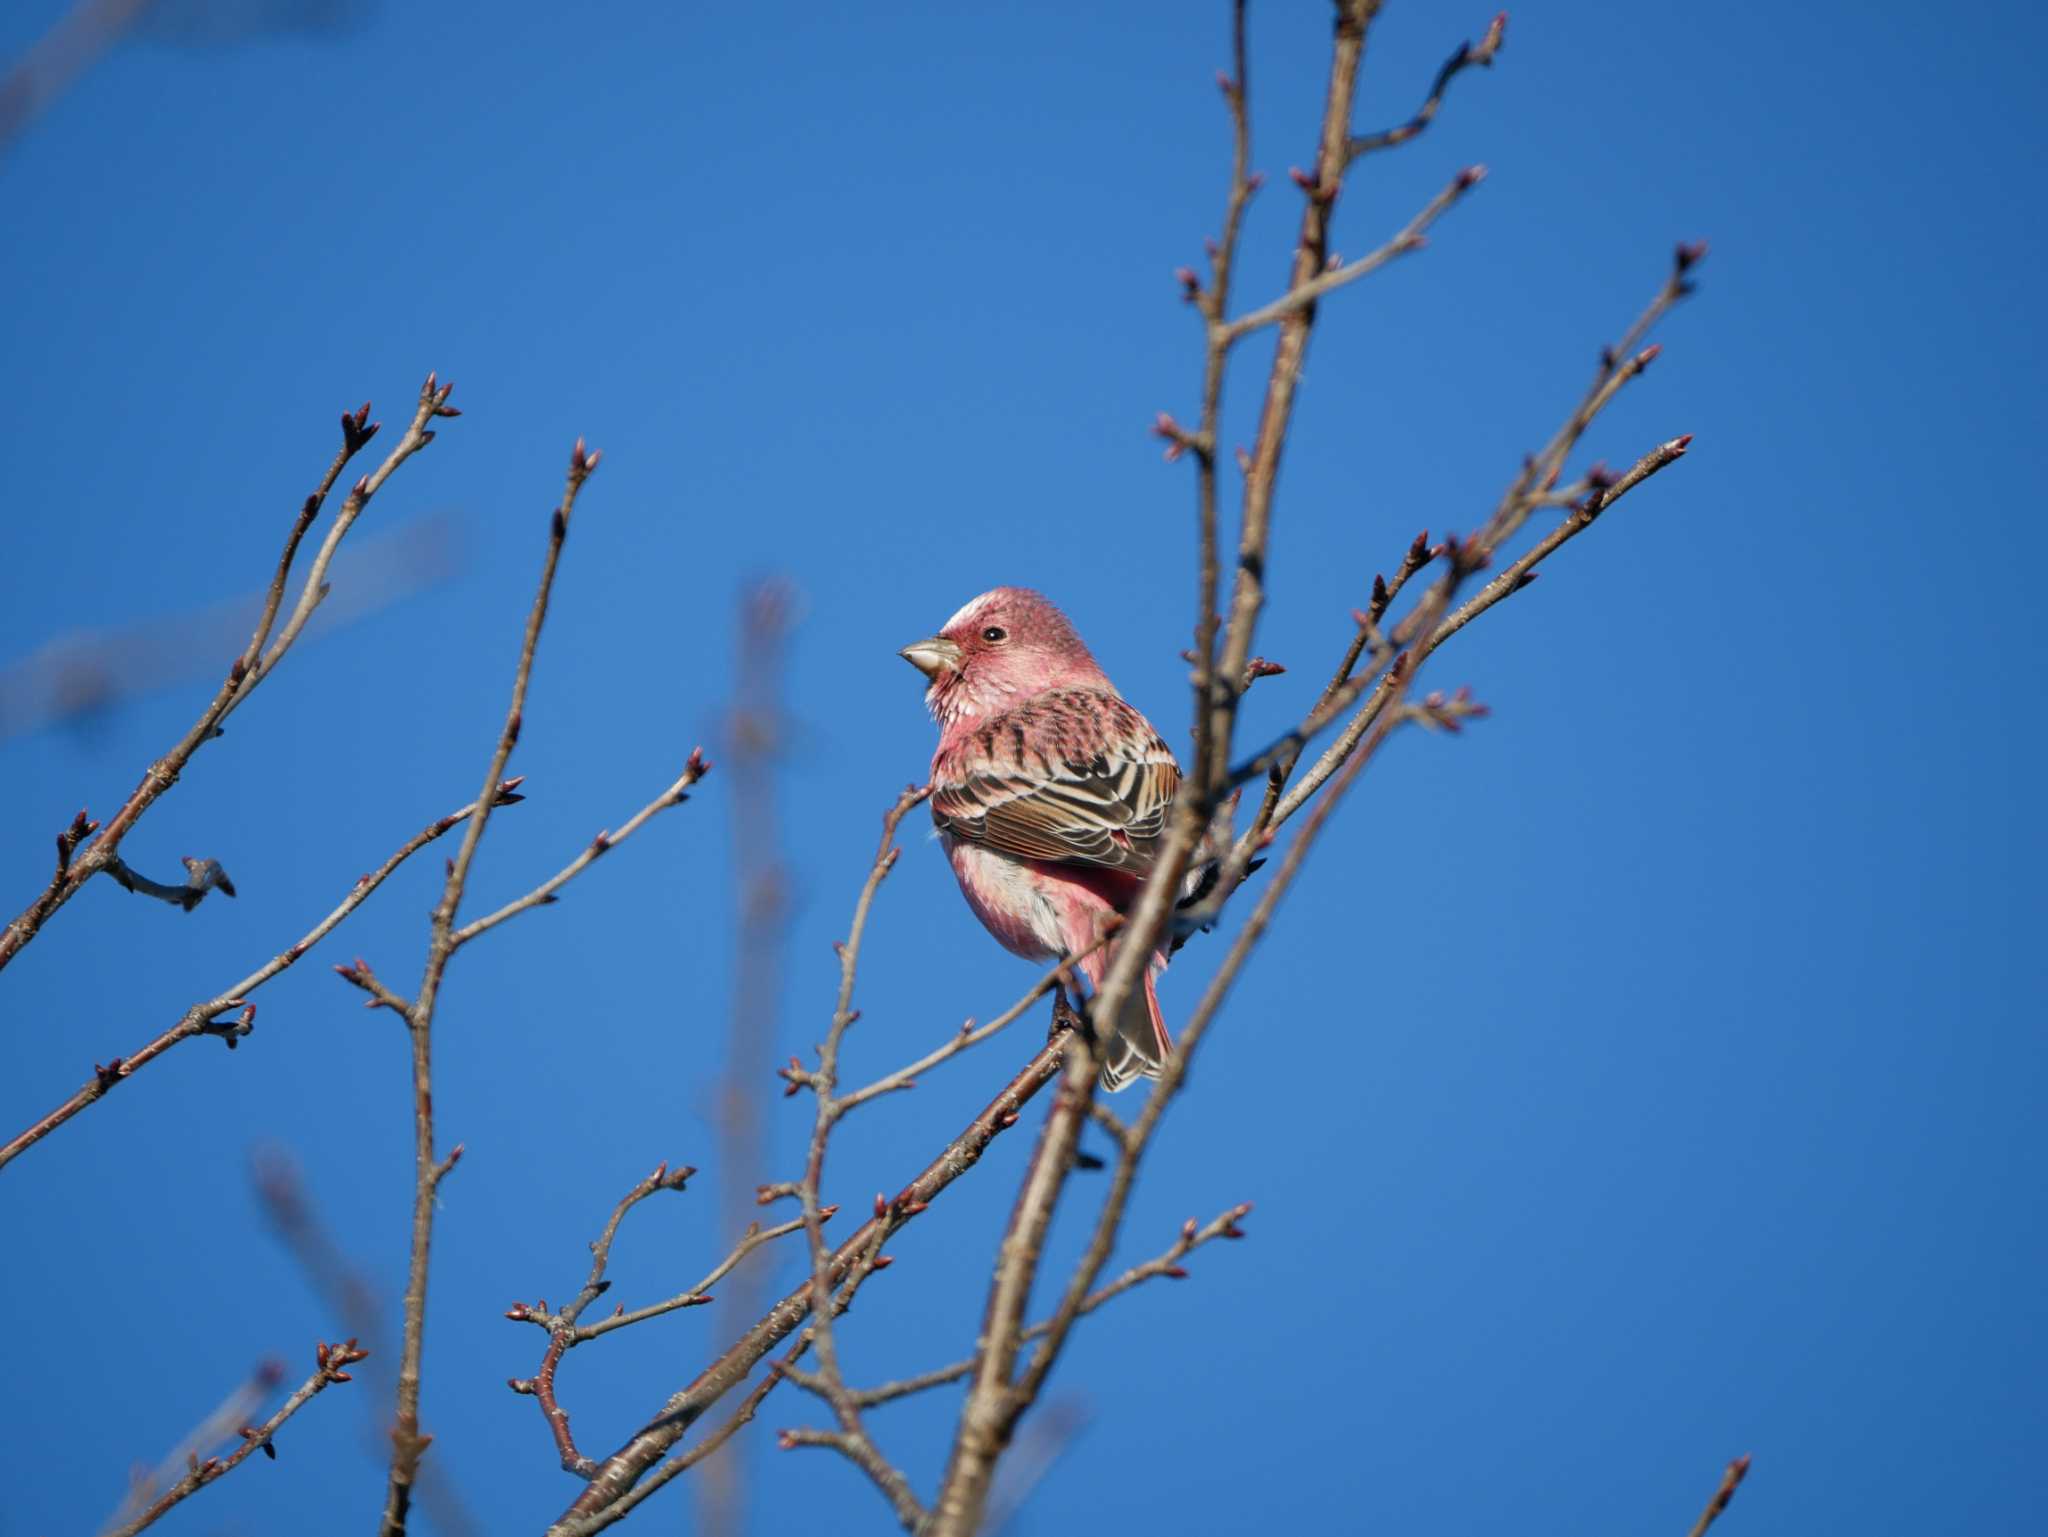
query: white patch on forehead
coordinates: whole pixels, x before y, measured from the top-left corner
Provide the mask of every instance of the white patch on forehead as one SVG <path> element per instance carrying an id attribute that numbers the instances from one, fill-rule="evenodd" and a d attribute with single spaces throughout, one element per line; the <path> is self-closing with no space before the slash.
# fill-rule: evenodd
<path id="1" fill-rule="evenodd" d="M 967 622 L 997 598 L 997 590 L 992 590 L 976 597 L 961 608 L 940 627 L 941 634 Z"/>

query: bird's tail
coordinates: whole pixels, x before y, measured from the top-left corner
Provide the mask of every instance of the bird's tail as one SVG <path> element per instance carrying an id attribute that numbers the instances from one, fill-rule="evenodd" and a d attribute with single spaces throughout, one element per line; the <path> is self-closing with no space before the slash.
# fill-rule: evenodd
<path id="1" fill-rule="evenodd" d="M 1142 972 L 1140 983 L 1125 997 L 1114 1020 L 1095 1019 L 1096 1047 L 1101 1059 L 1100 1081 L 1105 1092 L 1117 1092 L 1141 1077 L 1158 1078 L 1173 1046 L 1161 1014 L 1155 986 L 1155 977 L 1165 966 L 1164 955 L 1157 952 Z M 1113 944 L 1086 957 L 1080 964 L 1093 989 L 1098 989 L 1118 948 Z"/>

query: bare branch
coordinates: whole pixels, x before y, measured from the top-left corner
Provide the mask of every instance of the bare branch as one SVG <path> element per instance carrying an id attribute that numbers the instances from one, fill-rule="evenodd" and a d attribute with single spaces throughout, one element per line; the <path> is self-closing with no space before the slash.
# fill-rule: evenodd
<path id="1" fill-rule="evenodd" d="M 1112 925 L 1088 948 L 1049 968 L 1022 997 L 987 1023 L 977 1026 L 972 1019 L 965 1022 L 957 1033 L 929 1053 L 867 1085 L 837 1098 L 839 1115 L 884 1094 L 909 1090 L 931 1069 L 1002 1031 L 1048 993 L 1059 991 L 1072 982 L 1074 969 L 1085 959 L 1113 942 L 1116 928 Z"/>
<path id="2" fill-rule="evenodd" d="M 1436 116 L 1451 81 L 1466 68 L 1476 66 L 1490 68 L 1504 41 L 1507 12 L 1497 14 L 1478 43 L 1463 42 L 1439 69 L 1427 98 L 1415 114 L 1406 122 L 1394 128 L 1352 138 L 1348 150 L 1348 160 L 1354 161 L 1366 154 L 1399 146 L 1422 133 Z"/>
<path id="3" fill-rule="evenodd" d="M 267 1421 L 256 1427 L 242 1427 L 243 1445 L 225 1459 L 217 1457 L 200 1458 L 193 1453 L 187 1472 L 137 1517 L 112 1531 L 107 1537 L 134 1537 L 190 1495 L 227 1474 L 260 1449 L 269 1457 L 276 1457 L 272 1438 L 282 1425 L 330 1384 L 352 1380 L 346 1367 L 367 1357 L 352 1338 L 341 1345 L 318 1344 L 316 1370 Z"/>
<path id="4" fill-rule="evenodd" d="M 536 1397 L 551 1431 L 564 1470 L 589 1479 L 598 1465 L 575 1448 L 566 1411 L 561 1409 L 555 1391 L 555 1376 L 561 1359 L 570 1349 L 606 1334 L 687 1307 L 708 1304 L 714 1299 L 708 1290 L 758 1247 L 802 1229 L 801 1218 L 767 1229 L 753 1223 L 736 1246 L 694 1287 L 660 1302 L 628 1312 L 622 1308 L 592 1324 L 579 1321 L 589 1305 L 611 1289 L 606 1274 L 612 1244 L 625 1213 L 659 1189 L 681 1190 L 695 1169 L 684 1167 L 671 1171 L 664 1162 L 625 1195 L 616 1206 L 599 1239 L 591 1244 L 592 1262 L 586 1281 L 575 1299 L 559 1313 L 550 1313 L 544 1300 L 536 1305 L 515 1302 L 506 1312 L 506 1318 L 535 1324 L 546 1331 L 550 1339 L 535 1377 L 509 1380 L 511 1390 Z"/>
<path id="5" fill-rule="evenodd" d="M 1589 527 L 1607 509 L 1642 482 L 1683 457 L 1692 442 L 1692 434 L 1686 434 L 1653 447 L 1619 478 L 1591 490 L 1572 512 L 1517 560 L 1513 562 L 1438 625 L 1427 646 L 1430 652 L 1492 606 L 1532 583 L 1534 569 L 1564 544 Z"/>
<path id="6" fill-rule="evenodd" d="M 216 1017 L 237 1008 L 253 1018 L 254 1006 L 245 1002 L 255 990 L 292 966 L 360 906 L 410 856 L 468 818 L 475 809 L 474 802 L 432 822 L 406 842 L 376 870 L 359 878 L 344 900 L 301 939 L 260 968 L 211 998 L 191 1006 L 177 1023 L 130 1055 L 113 1059 L 71 1097 L 0 1148 L 0 1168 L 178 1043 L 204 1034 L 219 1034 L 233 1047 L 250 1019 L 237 1021 L 237 1034 L 229 1034 Z M 500 783 L 493 804 L 512 805 L 525 798 L 516 792 L 520 779 Z"/>
<path id="7" fill-rule="evenodd" d="M 615 1500 L 589 1515 L 564 1518 L 552 1531 L 566 1537 L 583 1537 L 616 1523 L 673 1478 L 708 1458 L 756 1416 L 762 1402 L 784 1379 L 783 1372 L 799 1361 L 812 1345 L 814 1331 L 806 1329 L 793 1348 L 774 1363 L 736 1409 L 718 1428 L 689 1450 L 665 1462 Z M 856 1264 L 833 1298 L 833 1315 L 845 1313 L 862 1282 L 879 1267 Z M 881 1241 L 879 1233 L 869 1239 L 865 1253 L 872 1258 Z"/>
<path id="8" fill-rule="evenodd" d="M 690 1465 L 682 1459 L 663 1464 L 662 1458 L 710 1408 L 734 1388 L 809 1316 L 814 1288 L 808 1276 L 686 1387 L 670 1397 L 659 1411 L 602 1465 L 590 1484 L 549 1530 L 552 1537 L 594 1532 L 617 1518 L 644 1497 L 636 1486 L 660 1465 L 663 1483 Z M 844 1284 L 873 1272 L 882 1245 L 974 1166 L 995 1138 L 1015 1124 L 1023 1106 L 1058 1074 L 1067 1032 L 1061 1029 L 1023 1068 L 882 1210 L 833 1250 L 830 1272 Z"/>
<path id="9" fill-rule="evenodd" d="M 1158 1278 L 1183 1279 L 1188 1274 L 1180 1263 L 1190 1252 L 1217 1238 L 1237 1239 L 1245 1236 L 1238 1224 L 1252 1211 L 1251 1203 L 1239 1203 L 1200 1227 L 1190 1218 L 1173 1244 L 1159 1255 L 1129 1269 L 1087 1296 L 1076 1311 L 1076 1318 L 1083 1317 L 1144 1282 Z M 855 1399 L 863 1407 L 872 1407 L 960 1380 L 974 1369 L 977 1357 L 968 1357 L 924 1374 L 855 1391 Z M 1049 1319 L 1024 1329 L 1021 1338 L 1026 1343 L 1042 1338 L 1052 1327 Z"/>
<path id="10" fill-rule="evenodd" d="M 430 1249 L 439 1185 L 461 1152 L 459 1145 L 444 1161 L 436 1157 L 431 1072 L 431 1028 L 441 983 L 457 945 L 455 919 L 474 856 L 488 822 L 493 790 L 499 785 L 521 729 L 526 694 L 555 576 L 578 493 L 599 460 L 579 439 L 573 448 L 562 497 L 551 518 L 549 539 L 538 588 L 526 624 L 506 718 L 491 756 L 478 806 L 469 820 L 432 916 L 427 958 L 416 1002 L 405 1011 L 412 1057 L 416 1170 L 409 1264 L 386 1503 L 381 1526 L 382 1537 L 404 1537 L 420 1460 L 431 1438 L 420 1433 L 418 1412 Z"/>
<path id="11" fill-rule="evenodd" d="M 604 1275 L 616 1231 L 628 1210 L 659 1189 L 682 1190 L 695 1169 L 685 1166 L 672 1171 L 664 1161 L 617 1203 L 600 1237 L 591 1244 L 592 1260 L 589 1274 L 577 1297 L 558 1316 L 547 1312 L 544 1300 L 536 1309 L 517 1302 L 506 1312 L 508 1318 L 535 1322 L 548 1330 L 549 1342 L 536 1378 L 528 1380 L 513 1379 L 509 1385 L 516 1391 L 535 1395 L 554 1435 L 564 1469 L 587 1477 L 595 1465 L 575 1451 L 567 1414 L 559 1408 L 554 1391 L 554 1376 L 562 1355 L 577 1341 L 578 1321 L 583 1311 L 610 1287 Z"/>
<path id="12" fill-rule="evenodd" d="M 1395 650 L 1380 628 L 1388 609 L 1410 579 L 1435 557 L 1426 528 L 1413 541 L 1391 580 L 1376 572 L 1367 609 L 1353 612 L 1357 631 L 1302 728 L 1260 755 L 1269 781 L 1252 825 L 1260 829 L 1271 827 L 1274 811 L 1299 747 L 1344 709 L 1364 687 L 1353 678 L 1361 659 L 1370 655 L 1368 676 L 1375 675 L 1391 662 Z M 1185 917 L 1178 924 L 1184 934 L 1202 925 Z M 1226 893 L 1234 887 L 1238 879 L 1217 882 L 1215 889 Z M 1204 909 L 1211 921 L 1221 904 Z M 1249 866 L 1249 857 L 1239 862 Z"/>
<path id="13" fill-rule="evenodd" d="M 751 1224 L 737 1244 L 693 1287 L 663 1300 L 634 1310 L 617 1312 L 594 1323 L 580 1326 L 577 1332 L 578 1343 L 663 1315 L 681 1308 L 705 1304 L 713 1300 L 708 1288 L 717 1284 L 754 1250 L 781 1238 L 804 1230 L 803 1218 L 795 1218 L 783 1223 L 763 1228 L 757 1223 Z M 821 1214 L 827 1221 L 838 1210 L 836 1206 L 824 1207 Z"/>
<path id="14" fill-rule="evenodd" d="M 164 757 L 153 763 L 122 806 L 75 859 L 72 853 L 95 828 L 83 810 L 71 825 L 69 842 L 60 834 L 58 870 L 45 890 L 0 933 L 0 969 L 4 967 L 93 876 L 108 868 L 134 824 L 176 780 L 199 748 L 220 733 L 221 723 L 257 686 L 290 647 L 325 589 L 325 570 L 341 540 L 369 500 L 402 463 L 436 436 L 425 425 L 437 415 L 458 415 L 446 402 L 453 385 L 438 386 L 430 373 L 408 430 L 376 472 L 359 480 L 346 499 L 308 575 L 298 609 L 277 640 L 263 652 L 299 545 L 346 464 L 373 437 L 376 427 L 366 423 L 368 404 L 359 413 L 343 415 L 343 445 L 313 494 L 306 499 L 291 530 L 256 630 L 199 719 Z"/>
<path id="15" fill-rule="evenodd" d="M 1305 309 L 1329 293 L 1358 280 L 1425 245 L 1427 229 L 1485 177 L 1484 167 L 1474 166 L 1463 170 L 1389 241 L 1357 262 L 1343 265 L 1327 265 L 1319 275 L 1297 283 L 1280 298 L 1227 324 L 1227 338 L 1232 341 Z"/>
<path id="16" fill-rule="evenodd" d="M 1232 0 L 1232 72 L 1218 79 L 1230 112 L 1233 136 L 1232 165 L 1221 236 L 1211 250 L 1211 279 L 1207 292 L 1199 295 L 1206 324 L 1200 426 L 1197 442 L 1198 585 L 1194 669 L 1195 757 L 1198 763 L 1207 759 L 1219 624 L 1218 599 L 1220 578 L 1217 441 L 1220 430 L 1222 390 L 1232 342 L 1224 324 L 1246 208 L 1263 179 L 1250 171 L 1249 65 L 1246 41 L 1246 0 Z M 1169 445 L 1169 458 L 1178 450 L 1178 442 Z"/>
<path id="17" fill-rule="evenodd" d="M 583 1537 L 616 1523 L 673 1479 L 712 1456 L 756 1416 L 763 1401 L 783 1379 L 779 1369 L 795 1364 L 809 1347 L 808 1334 L 761 1378 L 727 1419 L 690 1450 L 664 1462 L 618 1498 L 589 1516 L 566 1518 L 550 1529 L 567 1537 Z"/>
<path id="18" fill-rule="evenodd" d="M 357 481 L 348 494 L 313 559 L 292 610 L 266 650 L 263 644 L 277 613 L 287 571 L 282 567 L 245 657 L 246 674 L 220 714 L 223 719 L 242 704 L 292 646 L 330 590 L 326 574 L 344 537 L 384 484 L 404 461 L 431 443 L 437 434 L 426 425 L 435 418 L 460 416 L 460 410 L 447 405 L 454 383 L 438 384 L 436 374 L 429 373 L 407 431 L 375 471 Z M 375 434 L 376 424 L 365 424 L 368 402 L 353 418 L 344 416 L 345 447 L 359 448 Z"/>
<path id="19" fill-rule="evenodd" d="M 1412 648 L 1416 663 L 1426 660 L 1441 644 L 1492 606 L 1531 584 L 1537 566 L 1580 533 L 1627 492 L 1684 455 L 1692 440 L 1690 433 L 1657 446 L 1642 457 L 1623 477 L 1592 493 L 1541 540 L 1454 612 L 1439 613 L 1426 638 Z M 1375 689 L 1331 745 L 1291 789 L 1273 801 L 1262 828 L 1256 821 L 1232 857 L 1247 856 L 1257 837 L 1289 821 L 1348 758 L 1388 704 L 1390 686 L 1385 673 L 1361 676 Z M 1350 704 L 1360 690 L 1347 685 L 1347 691 L 1311 718 L 1316 732 Z M 1286 742 L 1305 742 L 1312 733 L 1296 732 Z"/>
<path id="20" fill-rule="evenodd" d="M 1751 1463 L 1750 1454 L 1742 1454 L 1729 1463 L 1719 1485 L 1689 1533 L 1689 1537 L 1704 1537 L 1709 1529 L 1727 1508 L 1738 1488 L 1748 1473 Z"/>
<path id="21" fill-rule="evenodd" d="M 916 1534 L 926 1518 L 926 1512 L 910 1490 L 906 1476 L 883 1457 L 864 1433 L 856 1431 L 827 1431 L 805 1428 L 790 1428 L 778 1432 L 778 1444 L 785 1450 L 808 1446 L 829 1448 L 840 1452 L 865 1473 L 889 1501 L 905 1531 Z M 842 1400 L 822 1378 L 805 1376 L 804 1382 L 836 1405 Z M 796 1381 L 799 1375 L 793 1367 L 781 1367 L 781 1374 Z"/>
<path id="22" fill-rule="evenodd" d="M 384 1007 L 409 1023 L 414 1005 L 388 987 L 375 974 L 368 962 L 359 957 L 352 962 L 336 965 L 333 970 L 344 981 L 368 994 L 365 1008 Z"/>
<path id="23" fill-rule="evenodd" d="M 970 1536 L 978 1529 L 997 1462 L 1028 1402 L 1011 1381 L 1022 1342 L 1023 1320 L 1058 1197 L 1070 1169 L 1097 1085 L 1097 1063 L 1078 1032 L 1071 1040 L 1057 1096 L 1044 1124 L 1001 1245 L 980 1335 L 981 1344 L 945 1474 L 933 1508 L 933 1530 Z"/>
<path id="24" fill-rule="evenodd" d="M 605 854 L 622 843 L 660 811 L 686 802 L 688 789 L 700 781 L 710 766 L 700 751 L 694 748 L 682 774 L 668 789 L 626 821 L 616 832 L 600 832 L 584 850 L 557 874 L 523 896 L 488 915 L 474 920 L 453 933 L 452 944 L 458 948 L 508 919 L 534 907 L 554 903 L 559 889 Z"/>

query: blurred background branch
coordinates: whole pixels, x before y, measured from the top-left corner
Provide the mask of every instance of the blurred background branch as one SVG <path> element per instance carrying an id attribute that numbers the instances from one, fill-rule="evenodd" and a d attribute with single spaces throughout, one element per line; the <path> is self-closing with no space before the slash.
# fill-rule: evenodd
<path id="1" fill-rule="evenodd" d="M 186 46 L 218 45 L 285 33 L 336 33 L 361 23 L 374 8 L 374 0 L 78 0 L 0 76 L 0 160 L 51 105 L 119 43 L 134 36 Z"/>
<path id="2" fill-rule="evenodd" d="M 208 605 L 53 638 L 26 656 L 0 668 L 0 741 L 49 728 L 69 728 L 89 741 L 103 734 L 110 714 L 132 700 L 207 676 L 248 634 L 263 606 L 263 593 L 251 592 Z M 333 593 L 306 627 L 309 639 L 323 637 L 439 587 L 462 570 L 467 558 L 464 525 L 452 511 L 426 514 L 369 535 L 339 553 L 332 568 Z"/>
<path id="3" fill-rule="evenodd" d="M 754 1222 L 755 1190 L 769 1177 L 769 1151 L 761 1093 L 774 1071 L 793 892 L 781 831 L 781 777 L 792 728 L 787 705 L 787 658 L 800 601 L 791 583 L 772 577 L 742 589 L 736 626 L 734 694 L 725 719 L 737 936 L 725 1064 L 715 1109 L 720 1134 L 718 1180 L 721 1232 L 740 1233 Z M 698 1530 L 707 1537 L 738 1537 L 747 1530 L 744 1451 L 729 1445 L 707 1458 L 694 1488 Z M 749 1319 L 761 1310 L 766 1294 L 763 1266 L 741 1264 L 723 1287 L 734 1315 Z"/>

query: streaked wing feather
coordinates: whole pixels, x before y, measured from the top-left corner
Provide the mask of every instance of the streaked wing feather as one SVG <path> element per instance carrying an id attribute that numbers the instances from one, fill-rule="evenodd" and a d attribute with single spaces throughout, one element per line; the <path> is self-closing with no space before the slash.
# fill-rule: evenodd
<path id="1" fill-rule="evenodd" d="M 982 737 L 987 751 L 934 764 L 939 781 L 931 802 L 935 822 L 944 831 L 1016 857 L 1050 862 L 1092 865 L 1142 875 L 1150 869 L 1178 783 L 1178 770 L 1169 749 L 1138 713 L 1112 695 L 1061 694 L 1026 705 L 992 722 Z"/>

